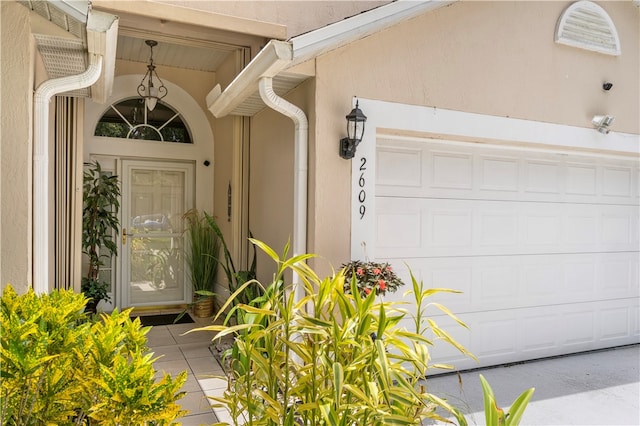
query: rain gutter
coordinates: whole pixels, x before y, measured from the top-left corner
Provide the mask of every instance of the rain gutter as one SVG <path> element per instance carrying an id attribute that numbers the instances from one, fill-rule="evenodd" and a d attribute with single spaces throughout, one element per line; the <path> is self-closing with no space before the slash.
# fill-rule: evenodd
<path id="1" fill-rule="evenodd" d="M 262 77 L 275 77 L 280 73 L 294 66 L 385 29 L 404 20 L 414 17 L 426 12 L 455 3 L 456 0 L 448 1 L 426 0 L 398 0 L 393 2 L 326 26 L 294 37 L 288 41 L 270 40 L 265 46 L 223 91 L 220 85 L 216 85 L 206 97 L 207 107 L 217 119 L 234 113 L 234 109 L 244 102 L 249 97 L 258 90 L 258 80 Z"/>
<path id="2" fill-rule="evenodd" d="M 259 91 L 262 99 L 268 107 L 290 118 L 294 124 L 294 208 L 292 247 L 293 256 L 301 255 L 306 253 L 307 229 L 307 202 L 308 196 L 307 191 L 308 169 L 308 121 L 304 112 L 298 107 L 290 103 L 276 94 L 273 89 L 273 82 L 271 77 L 262 77 L 259 81 Z M 294 273 L 293 283 L 296 300 L 301 300 L 302 289 L 299 285 L 299 277 Z"/>
<path id="3" fill-rule="evenodd" d="M 428 11 L 449 5 L 455 1 L 417 0 L 398 0 L 393 2 L 293 38 L 286 42 L 275 40 L 271 40 L 222 92 L 221 85 L 216 85 L 206 97 L 207 107 L 217 119 L 233 113 L 235 109 L 246 101 L 258 90 L 265 105 L 285 115 L 294 121 L 295 130 L 294 223 L 294 231 L 292 244 L 294 255 L 306 253 L 307 213 L 308 194 L 307 189 L 308 174 L 307 165 L 308 126 L 307 119 L 302 111 L 279 96 L 273 90 L 273 78 L 289 68 L 368 36 L 397 23 Z M 298 283 L 294 274 L 294 286 Z"/>
<path id="4" fill-rule="evenodd" d="M 86 17 L 87 47 L 89 64 L 86 70 L 80 74 L 47 80 L 39 85 L 34 95 L 33 191 L 33 289 L 37 294 L 47 293 L 49 288 L 49 157 L 49 105 L 52 98 L 59 94 L 92 86 L 92 99 L 97 102 L 103 102 L 111 93 L 114 74 L 118 21 L 117 16 L 97 11 L 88 11 Z"/>
<path id="5" fill-rule="evenodd" d="M 37 89 L 34 98 L 34 119 L 35 123 L 34 136 L 33 170 L 34 176 L 33 200 L 34 230 L 33 289 L 38 294 L 48 293 L 49 284 L 49 194 L 49 162 L 48 153 L 49 113 L 49 104 L 52 97 L 63 92 L 85 88 L 96 82 L 100 76 L 102 67 L 102 56 L 92 55 L 90 59 L 90 64 L 86 71 L 78 75 L 68 76 L 45 81 Z"/>

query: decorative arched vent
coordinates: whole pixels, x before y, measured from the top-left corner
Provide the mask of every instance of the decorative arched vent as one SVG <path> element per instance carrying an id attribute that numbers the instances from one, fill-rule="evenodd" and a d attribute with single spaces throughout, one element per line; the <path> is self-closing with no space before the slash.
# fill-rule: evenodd
<path id="1" fill-rule="evenodd" d="M 192 143 L 190 132 L 179 113 L 163 102 L 159 102 L 153 111 L 148 111 L 144 102 L 139 98 L 130 98 L 111 105 L 109 109 L 104 113 L 96 126 L 94 136 L 100 136 L 133 139 L 151 140 L 178 143 Z"/>
<path id="2" fill-rule="evenodd" d="M 557 25 L 555 37 L 556 42 L 574 47 L 616 56 L 621 54 L 620 41 L 614 23 L 604 9 L 598 5 L 590 1 L 579 1 L 570 5 L 564 12 L 560 18 Z"/>

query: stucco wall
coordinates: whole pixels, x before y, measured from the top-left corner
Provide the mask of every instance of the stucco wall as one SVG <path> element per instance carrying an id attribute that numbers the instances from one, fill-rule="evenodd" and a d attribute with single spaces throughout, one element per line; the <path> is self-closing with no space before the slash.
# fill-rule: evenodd
<path id="1" fill-rule="evenodd" d="M 249 227 L 255 238 L 268 244 L 278 253 L 282 253 L 286 243 L 291 242 L 293 231 L 294 152 L 294 125 L 291 119 L 268 108 L 266 108 L 252 118 L 250 156 L 251 160 L 250 171 Z M 286 96 L 286 100 L 301 108 L 307 114 L 310 124 L 310 147 L 314 147 L 313 138 L 313 114 L 313 94 L 315 86 L 313 80 L 309 80 Z M 275 263 L 265 255 L 258 253 L 258 278 L 264 282 L 268 282 L 275 271 Z M 314 154 L 310 149 L 308 157 L 313 158 Z M 309 212 L 311 213 L 313 206 L 309 206 Z"/>
<path id="2" fill-rule="evenodd" d="M 617 117 L 612 131 L 640 134 L 639 28 L 639 10 L 630 2 L 600 2 L 617 27 L 622 47 L 622 56 L 614 57 L 556 44 L 554 40 L 555 24 L 569 2 L 458 2 L 450 6 L 423 15 L 318 58 L 316 66 L 317 101 L 316 166 L 311 196 L 316 206 L 314 220 L 313 251 L 327 255 L 334 265 L 349 259 L 349 223 L 347 211 L 350 207 L 350 164 L 337 156 L 337 140 L 344 135 L 344 115 L 350 111 L 352 96 L 440 108 L 591 128 L 591 117 L 596 114 L 610 114 Z M 602 84 L 606 79 L 615 85 L 610 92 L 603 92 Z"/>
<path id="3" fill-rule="evenodd" d="M 360 1 L 326 1 L 308 0 L 286 1 L 224 1 L 172 0 L 152 0 L 160 2 L 229 15 L 266 22 L 287 25 L 287 37 L 292 37 L 357 14 L 361 12 L 389 2 L 389 0 L 381 1 L 370 0 Z"/>
<path id="4" fill-rule="evenodd" d="M 31 164 L 31 147 L 32 125 L 31 96 L 33 89 L 33 74 L 32 70 L 33 56 L 32 39 L 30 33 L 28 9 L 14 2 L 4 2 L 0 3 L 1 27 L 0 33 L 1 75 L 0 91 L 1 103 L 0 157 L 1 161 L 0 196 L 0 282 L 3 288 L 9 282 L 19 292 L 26 292 L 31 282 L 31 182 L 30 178 Z"/>
<path id="5" fill-rule="evenodd" d="M 318 59 L 318 72 L 326 78 L 327 97 L 356 95 L 410 104 L 434 106 L 464 111 L 589 127 L 592 115 L 604 112 L 616 116 L 615 131 L 640 133 L 638 95 L 640 91 L 639 68 L 639 9 L 630 2 L 601 2 L 618 29 L 622 47 L 622 56 L 616 57 L 560 45 L 554 42 L 555 25 L 562 12 L 571 2 L 460 2 L 414 19 Z M 613 82 L 614 88 L 607 93 L 601 89 L 604 80 Z"/>

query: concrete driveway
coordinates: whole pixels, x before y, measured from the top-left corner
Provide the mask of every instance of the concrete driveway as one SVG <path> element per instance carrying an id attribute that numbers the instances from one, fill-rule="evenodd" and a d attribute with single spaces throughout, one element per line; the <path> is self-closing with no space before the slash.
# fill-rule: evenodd
<path id="1" fill-rule="evenodd" d="M 462 386 L 456 373 L 427 378 L 428 391 L 446 399 L 455 406 L 461 408 L 467 417 L 469 425 L 485 425 L 481 385 L 477 376 L 482 373 L 493 388 L 499 406 L 506 408 L 527 388 L 536 387 L 535 392 L 520 425 L 640 425 L 640 345 L 634 345 L 530 362 L 521 364 L 469 371 L 461 374 Z"/>

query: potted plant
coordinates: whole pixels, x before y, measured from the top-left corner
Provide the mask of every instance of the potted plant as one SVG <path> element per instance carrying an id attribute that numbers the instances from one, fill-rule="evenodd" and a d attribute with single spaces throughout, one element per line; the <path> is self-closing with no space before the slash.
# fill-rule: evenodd
<path id="1" fill-rule="evenodd" d="M 83 176 L 83 217 L 82 250 L 88 257 L 88 266 L 87 275 L 82 278 L 81 290 L 89 300 L 86 310 L 92 313 L 97 313 L 97 306 L 101 300 L 110 301 L 108 294 L 110 283 L 100 279 L 100 270 L 105 261 L 110 261 L 113 256 L 117 255 L 117 246 L 112 236 L 119 232 L 119 221 L 118 217 L 120 189 L 117 176 L 103 173 L 99 162 L 87 163 Z"/>
<path id="2" fill-rule="evenodd" d="M 220 262 L 222 268 L 226 277 L 230 294 L 235 294 L 234 299 L 234 305 L 245 304 L 249 304 L 253 301 L 260 298 L 264 292 L 261 286 L 256 281 L 257 258 L 255 245 L 252 244 L 253 248 L 253 254 L 251 262 L 245 269 L 237 269 L 232 258 L 231 253 L 225 241 L 222 231 L 213 217 L 205 213 L 205 218 L 211 228 L 216 234 L 221 243 L 225 262 Z M 244 313 L 240 310 L 232 309 L 230 312 L 237 324 L 243 323 L 243 317 Z M 250 232 L 250 238 L 254 238 Z M 243 291 L 238 291 L 241 287 Z"/>
<path id="3" fill-rule="evenodd" d="M 213 290 L 219 263 L 218 258 L 221 244 L 218 236 L 210 226 L 204 214 L 193 208 L 184 215 L 188 240 L 185 255 L 189 273 L 194 292 L 194 314 L 198 317 L 210 317 L 213 312 L 215 294 Z"/>
<path id="4" fill-rule="evenodd" d="M 345 277 L 344 290 L 345 294 L 351 294 L 351 286 L 353 278 L 362 298 L 367 296 L 374 291 L 376 295 L 383 295 L 387 292 L 395 292 L 399 286 L 404 284 L 400 278 L 398 278 L 389 263 L 381 263 L 365 261 L 356 261 L 358 260 L 342 265 Z"/>

